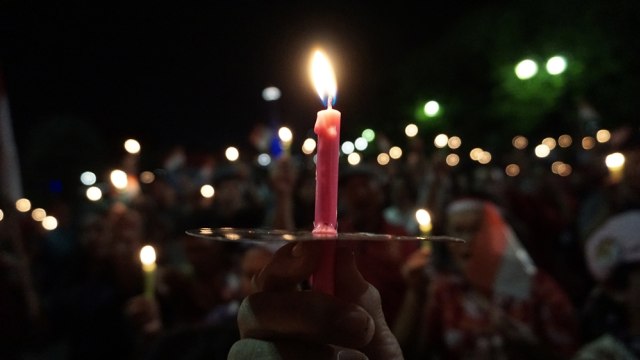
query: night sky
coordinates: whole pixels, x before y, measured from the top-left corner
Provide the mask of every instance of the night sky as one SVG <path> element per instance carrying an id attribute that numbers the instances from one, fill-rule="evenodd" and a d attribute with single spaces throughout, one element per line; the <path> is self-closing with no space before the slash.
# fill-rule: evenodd
<path id="1" fill-rule="evenodd" d="M 257 2 L 230 2 L 237 5 L 212 2 L 207 6 L 172 6 L 160 3 L 147 6 L 44 5 L 36 7 L 17 5 L 3 15 L 3 22 L 10 36 L 3 46 L 4 64 L 18 136 L 22 139 L 35 124 L 53 117 L 72 117 L 89 123 L 98 130 L 112 136 L 135 136 L 151 142 L 189 142 L 202 147 L 211 141 L 242 141 L 255 122 L 268 121 L 270 110 L 260 96 L 264 86 L 274 85 L 281 88 L 283 96 L 276 109 L 279 120 L 303 131 L 313 126 L 315 112 L 321 108 L 307 74 L 307 66 L 312 50 L 319 45 L 328 51 L 338 72 L 339 98 L 337 107 L 345 113 L 345 126 L 360 127 L 385 104 L 383 85 L 389 76 L 385 69 L 394 69 L 420 39 L 429 40 L 427 34 L 437 34 L 445 21 L 456 16 L 458 10 L 434 6 L 374 8 L 368 5 L 341 5 L 326 2 L 314 6 Z"/>
<path id="2" fill-rule="evenodd" d="M 308 63 L 312 50 L 320 45 L 330 56 L 338 76 L 338 100 L 336 106 L 343 114 L 343 134 L 351 138 L 367 127 L 374 127 L 400 139 L 406 123 L 420 121 L 417 111 L 426 99 L 437 98 L 445 108 L 442 118 L 425 127 L 423 134 L 448 131 L 475 136 L 478 146 L 497 139 L 507 144 L 515 131 L 556 132 L 580 128 L 572 122 L 578 101 L 586 100 L 603 115 L 604 125 L 638 120 L 631 100 L 638 95 L 640 41 L 635 27 L 640 19 L 640 7 L 636 1 L 498 1 L 422 2 L 418 5 L 389 2 L 376 7 L 364 2 L 329 2 L 297 4 L 259 1 L 218 1 L 195 5 L 172 2 L 125 3 L 4 1 L 0 10 L 0 62 L 3 67 L 22 164 L 26 173 L 41 170 L 45 161 L 66 162 L 73 156 L 74 171 L 97 161 L 108 162 L 122 154 L 121 142 L 130 136 L 141 140 L 144 150 L 158 158 L 171 146 L 179 143 L 197 151 L 219 151 L 230 144 L 248 145 L 248 134 L 255 125 L 275 121 L 292 127 L 297 140 L 310 135 L 316 112 L 322 107 L 308 77 Z M 569 57 L 571 73 L 551 93 L 540 84 L 544 96 L 524 100 L 509 93 L 514 64 L 525 56 L 547 57 L 559 52 Z M 263 87 L 277 85 L 283 96 L 276 104 L 268 104 L 260 97 Z"/>

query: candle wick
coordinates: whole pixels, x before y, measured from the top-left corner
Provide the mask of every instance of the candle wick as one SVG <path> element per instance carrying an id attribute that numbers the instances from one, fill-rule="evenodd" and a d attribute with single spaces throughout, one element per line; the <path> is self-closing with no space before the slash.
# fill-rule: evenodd
<path id="1" fill-rule="evenodd" d="M 328 96 L 327 101 L 327 109 L 332 109 L 332 100 L 333 100 L 331 96 Z"/>

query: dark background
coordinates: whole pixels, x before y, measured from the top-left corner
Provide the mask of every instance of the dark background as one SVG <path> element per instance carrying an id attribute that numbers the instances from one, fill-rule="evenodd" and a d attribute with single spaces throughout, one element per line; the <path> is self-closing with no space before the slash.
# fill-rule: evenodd
<path id="1" fill-rule="evenodd" d="M 274 121 L 291 126 L 298 141 L 311 134 L 316 112 L 322 108 L 307 74 L 310 54 L 317 45 L 327 50 L 336 69 L 338 82 L 337 108 L 343 112 L 343 138 L 352 138 L 368 126 L 386 134 L 395 142 L 402 143 L 405 124 L 417 122 L 425 139 L 441 131 L 462 136 L 465 147 L 481 146 L 498 152 L 510 146 L 510 139 L 519 132 L 535 136 L 593 133 L 597 128 L 639 123 L 635 104 L 640 91 L 640 38 L 636 27 L 640 18 L 640 2 L 630 0 L 610 1 L 529 1 L 389 2 L 375 6 L 365 2 L 304 2 L 224 1 L 201 4 L 176 2 L 60 2 L 0 1 L 0 62 L 3 66 L 26 190 L 33 192 L 54 180 L 65 184 L 76 180 L 80 170 L 106 168 L 122 156 L 122 141 L 131 136 L 141 141 L 146 165 L 155 167 L 173 145 L 185 145 L 189 151 L 220 154 L 227 145 L 250 147 L 248 136 L 254 125 Z M 515 78 L 512 67 L 526 56 L 538 60 L 541 75 L 525 83 Z M 544 61 L 557 53 L 566 57 L 570 68 L 559 78 L 543 73 Z M 443 109 L 439 118 L 426 119 L 420 109 L 428 99 L 438 99 Z M 277 85 L 283 93 L 280 102 L 267 104 L 261 97 L 263 87 Z M 597 116 L 589 121 L 581 118 L 579 109 L 592 108 Z"/>

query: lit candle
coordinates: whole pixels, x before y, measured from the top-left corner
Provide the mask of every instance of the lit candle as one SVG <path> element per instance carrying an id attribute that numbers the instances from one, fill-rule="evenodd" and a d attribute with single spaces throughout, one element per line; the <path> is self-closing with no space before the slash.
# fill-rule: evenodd
<path id="1" fill-rule="evenodd" d="M 609 170 L 611 181 L 614 183 L 618 183 L 622 179 L 623 175 L 625 160 L 625 156 L 621 153 L 617 152 L 608 155 L 605 159 L 605 164 Z"/>
<path id="2" fill-rule="evenodd" d="M 140 251 L 140 259 L 142 264 L 142 268 L 144 273 L 144 296 L 149 299 L 152 299 L 154 295 L 155 284 L 156 260 L 156 256 L 155 249 L 150 245 L 145 245 Z"/>
<path id="3" fill-rule="evenodd" d="M 337 86 L 334 72 L 328 58 L 320 51 L 316 51 L 313 56 L 311 67 L 312 78 L 316 89 L 321 99 L 327 105 L 327 109 L 318 112 L 314 130 L 318 137 L 317 145 L 315 213 L 313 234 L 319 236 L 337 236 L 337 214 L 340 124 L 341 116 L 340 112 L 331 108 L 335 99 Z M 320 263 L 312 278 L 313 289 L 327 293 L 332 294 L 334 290 L 335 241 L 326 241 L 322 243 L 321 259 Z"/>
<path id="4" fill-rule="evenodd" d="M 431 217 L 428 211 L 424 209 L 418 209 L 415 214 L 416 219 L 419 225 L 421 235 L 425 237 L 430 235 L 432 228 L 432 222 Z M 424 251 L 430 251 L 432 245 L 427 241 L 423 241 L 421 247 Z"/>
<path id="5" fill-rule="evenodd" d="M 278 135 L 280 139 L 284 153 L 284 154 L 289 155 L 293 136 L 292 132 L 289 128 L 285 127 L 281 127 L 278 131 Z"/>
<path id="6" fill-rule="evenodd" d="M 327 109 L 318 112 L 314 130 L 318 137 L 317 146 L 316 173 L 316 186 L 314 234 L 324 234 L 333 235 L 337 233 L 338 168 L 339 160 L 339 145 L 341 113 L 331 107 L 335 100 L 336 92 L 336 79 L 332 68 L 327 57 L 320 51 L 315 51 L 312 62 L 312 75 L 315 87 L 322 101 L 326 103 Z"/>

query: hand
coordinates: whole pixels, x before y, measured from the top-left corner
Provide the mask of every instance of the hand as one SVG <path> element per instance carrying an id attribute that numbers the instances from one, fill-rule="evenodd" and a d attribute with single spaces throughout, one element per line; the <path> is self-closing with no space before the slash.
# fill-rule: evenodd
<path id="1" fill-rule="evenodd" d="M 253 280 L 258 292 L 246 298 L 240 307 L 238 318 L 241 340 L 235 343 L 230 351 L 228 359 L 368 359 L 403 359 L 397 340 L 387 326 L 382 310 L 378 291 L 363 279 L 356 266 L 353 252 L 345 247 L 338 247 L 336 258 L 335 296 L 313 291 L 298 291 L 299 284 L 310 276 L 318 264 L 318 243 L 303 242 L 288 244 L 277 251 L 272 260 Z"/>
<path id="2" fill-rule="evenodd" d="M 130 299 L 127 304 L 125 309 L 126 313 L 132 321 L 138 331 L 145 335 L 151 335 L 159 332 L 162 328 L 162 323 L 158 304 L 155 299 L 150 299 L 142 295 L 138 295 Z"/>

